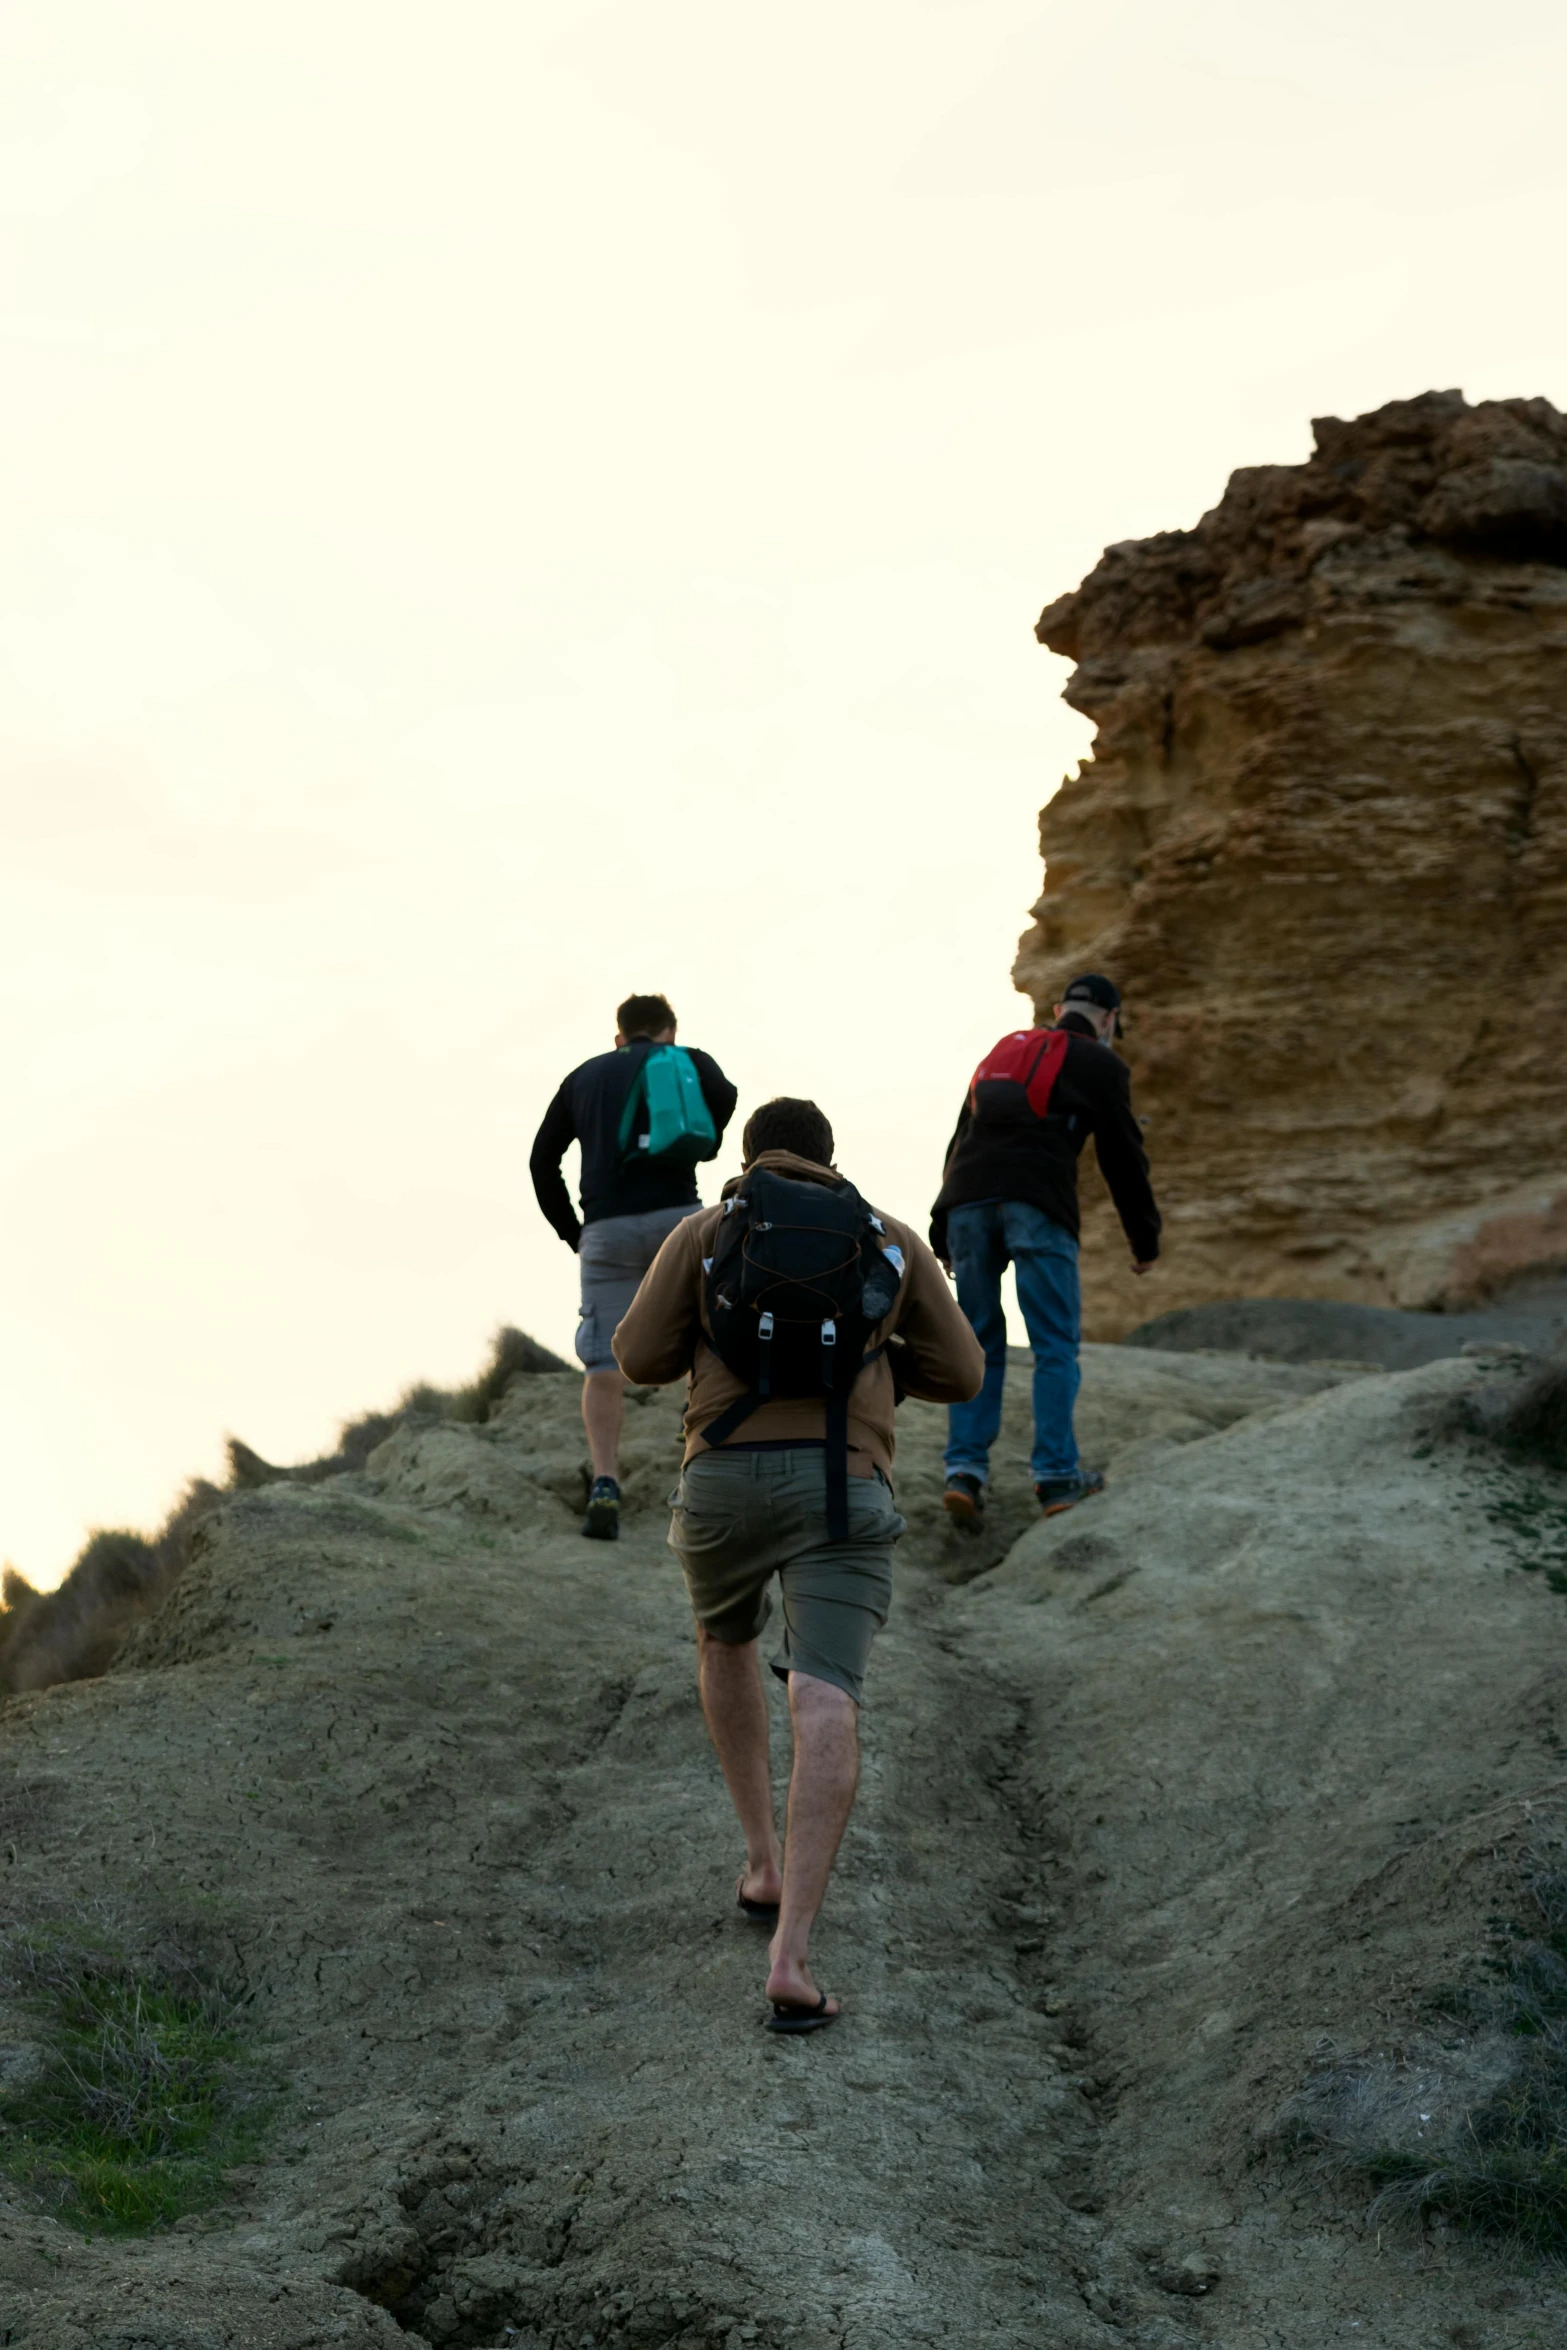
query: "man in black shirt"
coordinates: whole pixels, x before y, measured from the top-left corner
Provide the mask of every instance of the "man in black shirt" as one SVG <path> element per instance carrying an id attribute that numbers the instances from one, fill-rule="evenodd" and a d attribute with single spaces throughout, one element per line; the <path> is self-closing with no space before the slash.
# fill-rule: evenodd
<path id="1" fill-rule="evenodd" d="M 667 1234 L 701 1205 L 692 1164 L 687 1156 L 641 1157 L 623 1147 L 621 1127 L 630 1097 L 654 1048 L 675 1043 L 676 1016 L 663 995 L 632 995 L 618 1008 L 614 1049 L 581 1065 L 564 1080 L 545 1114 L 531 1152 L 530 1171 L 541 1210 L 581 1262 L 581 1314 L 575 1346 L 585 1370 L 582 1409 L 594 1477 L 582 1531 L 594 1539 L 616 1539 L 619 1529 L 618 1449 L 623 1415 L 624 1381 L 610 1346 L 615 1331 Z M 709 1055 L 686 1047 L 718 1138 L 703 1156 L 713 1156 L 737 1102 L 737 1091 Z M 562 1157 L 573 1142 L 580 1144 L 581 1218 L 575 1213 L 561 1170 Z"/>
<path id="2" fill-rule="evenodd" d="M 1129 1072 L 1109 1044 L 1120 1031 L 1120 993 L 1107 977 L 1091 973 L 1072 980 L 1055 1009 L 1058 1035 L 1042 1086 L 1021 1082 L 1024 1067 L 1041 1065 L 1023 1032 L 1014 1038 L 1018 1078 L 996 1083 L 982 1063 L 960 1115 L 933 1215 L 931 1245 L 954 1274 L 959 1300 L 986 1353 L 986 1378 L 978 1399 L 950 1408 L 944 1509 L 956 1522 L 974 1526 L 983 1508 L 991 1446 L 1000 1428 L 1006 1350 L 1000 1279 L 1009 1261 L 1015 1266 L 1019 1300 L 1034 1355 L 1032 1477 L 1044 1515 L 1052 1515 L 1103 1489 L 1103 1475 L 1080 1464 L 1073 1430 L 1081 1320 L 1078 1250 L 1077 1159 L 1089 1135 L 1131 1247 L 1134 1272 L 1144 1274 L 1158 1256 L 1160 1225 L 1138 1123 L 1131 1110 Z"/>

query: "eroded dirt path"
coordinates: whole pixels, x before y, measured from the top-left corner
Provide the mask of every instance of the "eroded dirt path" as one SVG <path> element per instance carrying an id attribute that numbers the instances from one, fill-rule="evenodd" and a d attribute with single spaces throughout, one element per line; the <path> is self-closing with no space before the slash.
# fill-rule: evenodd
<path id="1" fill-rule="evenodd" d="M 780 2043 L 761 2032 L 762 1936 L 732 1910 L 734 1837 L 712 1766 L 691 1751 L 690 1654 L 683 1641 L 624 1690 L 549 1786 L 557 1832 L 535 1847 L 531 1881 L 505 1926 L 544 1966 L 533 2015 L 498 2031 L 482 2085 L 453 2118 L 493 2182 L 478 2235 L 456 2234 L 447 2195 L 423 2194 L 402 2226 L 384 2202 L 360 2221 L 373 2245 L 359 2278 L 437 2340 L 493 2341 L 508 2317 L 548 2340 L 666 2340 L 724 2317 L 766 2341 L 874 2346 L 945 2340 L 960 2308 L 976 2342 L 1104 2341 L 1075 2287 L 1092 2229 L 1068 2207 L 1090 2161 L 1094 2123 L 1042 1991 L 1027 1975 L 1017 1944 L 1035 1939 L 1041 1902 L 1035 1856 L 1006 1803 L 1006 1748 L 1016 1714 L 941 1649 L 929 1610 L 909 1605 L 877 1660 L 880 1692 L 862 1796 L 821 1947 L 823 1979 L 841 1987 L 850 2012 L 840 2030 L 805 2043 Z"/>
<path id="2" fill-rule="evenodd" d="M 1212 2129 L 1227 2092 L 1180 2054 L 1203 1988 L 1169 1959 L 1169 1924 L 1115 1883 L 1123 1846 L 1143 1874 L 1189 1887 L 1181 1930 L 1214 1935 L 1215 1965 L 1244 1966 L 1245 1905 L 1214 1906 L 1138 1778 L 1139 1686 L 1179 1709 L 1153 1668 L 1117 1681 L 1119 1637 L 1159 1660 L 1158 1625 L 1131 1632 L 1154 1545 L 1200 1576 L 1208 1492 L 1181 1542 L 1105 1512 L 967 1589 L 961 1578 L 1004 1546 L 956 1547 L 936 1515 L 938 1414 L 905 1414 L 899 1604 L 873 1661 L 862 1792 L 819 1939 L 819 1974 L 848 2010 L 835 2031 L 793 2043 L 763 2033 L 764 1938 L 733 1910 L 737 1839 L 694 1700 L 692 1642 L 660 1505 L 675 1470 L 673 1397 L 632 1414 L 627 1537 L 613 1549 L 580 1541 L 575 1382 L 537 1379 L 490 1429 L 433 1429 L 396 1438 L 367 1481 L 242 1495 L 165 1614 L 109 1679 L 20 1701 L 0 1716 L 0 1741 L 38 1801 L 9 1876 L 18 1905 L 105 1902 L 127 1920 L 184 1919 L 240 1971 L 290 2089 L 271 2158 L 212 2219 L 174 2238 L 90 2246 L 16 2207 L 0 2215 L 0 2332 L 37 2350 L 303 2350 L 314 2344 L 524 2345 L 526 2350 L 755 2343 L 776 2350 L 892 2350 L 920 2342 L 1058 2350 L 1167 2350 L 1199 2338 L 1236 2350 L 1304 2350 L 1356 2323 L 1356 2226 L 1302 2202 L 1269 2215 L 1223 2171 Z M 1121 1370 L 1132 1408 L 1087 1397 L 1089 1431 L 1152 1491 L 1150 1472 L 1250 1413 L 1286 1409 L 1330 1377 L 1148 1359 Z M 1241 1624 L 1240 1673 L 1274 1653 L 1290 1609 L 1264 1594 Z M 1343 2337 L 1429 2350 L 1432 2293 L 1415 2290 L 1408 2324 Z M 1186 1738 L 1212 1743 L 1195 1681 Z M 1201 2263 L 1222 2232 L 1231 2274 Z"/>
<path id="3" fill-rule="evenodd" d="M 972 2342 L 1096 2345 L 1114 2338 L 1087 2307 L 1093 2113 L 1044 1981 L 1050 1895 L 1037 1831 L 1011 1800 L 1022 1704 L 943 1632 L 945 1531 L 916 1525 L 867 1715 L 865 1783 L 820 1941 L 820 1964 L 850 2011 L 834 2033 L 782 2044 L 761 2031 L 764 1939 L 732 1909 L 735 1833 L 693 1700 L 693 1646 L 658 1501 L 672 1474 L 674 1399 L 658 1398 L 636 1420 L 627 1537 L 611 1551 L 577 1539 L 572 1383 L 537 1382 L 509 1422 L 404 1443 L 376 1487 L 272 1488 L 236 1500 L 186 1586 L 122 1672 L 9 1708 L 9 1750 L 51 1795 L 51 1825 L 14 1871 L 27 1899 L 118 1903 L 126 1918 L 195 1918 L 243 1971 L 291 2089 L 278 2155 L 233 2213 L 178 2239 L 100 2248 L 13 2215 L 13 2335 L 37 2344 L 98 2342 L 105 2297 L 173 2342 L 427 2339 L 441 2344 L 743 2341 L 866 2350 L 950 2338 L 957 2311 Z"/>

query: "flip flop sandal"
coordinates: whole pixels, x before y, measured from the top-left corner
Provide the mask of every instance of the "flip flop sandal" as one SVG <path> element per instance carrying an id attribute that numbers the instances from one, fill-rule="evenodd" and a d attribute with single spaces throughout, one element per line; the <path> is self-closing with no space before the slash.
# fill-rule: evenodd
<path id="1" fill-rule="evenodd" d="M 758 1901 L 745 1896 L 743 1889 L 743 1872 L 736 1885 L 736 1907 L 750 1921 L 776 1926 L 779 1915 L 779 1903 Z"/>
<path id="2" fill-rule="evenodd" d="M 839 2020 L 839 2011 L 827 2012 L 827 1994 L 822 1993 L 814 2007 L 792 2002 L 772 2002 L 773 2014 L 765 2020 L 764 2028 L 772 2032 L 784 2034 L 803 2034 L 826 2028 Z"/>

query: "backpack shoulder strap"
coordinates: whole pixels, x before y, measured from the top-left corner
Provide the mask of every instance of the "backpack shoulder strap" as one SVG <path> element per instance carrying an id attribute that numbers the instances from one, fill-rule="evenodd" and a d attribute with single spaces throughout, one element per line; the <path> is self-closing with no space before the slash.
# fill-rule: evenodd
<path id="1" fill-rule="evenodd" d="M 648 1065 L 653 1055 L 649 1052 L 643 1056 L 641 1065 L 635 1072 L 622 1109 L 617 1138 L 617 1148 L 622 1158 L 636 1155 L 637 1119 L 646 1106 Z"/>

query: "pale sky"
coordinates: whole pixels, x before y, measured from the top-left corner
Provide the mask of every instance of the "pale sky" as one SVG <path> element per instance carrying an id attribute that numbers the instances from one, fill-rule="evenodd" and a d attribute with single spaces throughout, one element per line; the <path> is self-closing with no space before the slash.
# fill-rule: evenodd
<path id="1" fill-rule="evenodd" d="M 699 0 L 571 7 L 53 0 L 0 26 L 0 372 L 8 456 L 0 562 L 0 1057 L 6 1092 L 0 1554 L 50 1584 L 93 1524 L 154 1525 L 189 1472 L 217 1472 L 225 1428 L 275 1458 L 303 1457 L 414 1378 L 466 1378 L 503 1318 L 569 1352 L 577 1268 L 535 1210 L 526 1154 L 554 1084 L 608 1038 L 622 993 L 661 988 L 752 1105 L 779 1090 L 815 1094 L 837 1125 L 840 1163 L 882 1207 L 922 1220 L 969 1068 L 1021 1009 L 1007 971 L 1038 886 L 1036 810 L 1088 742 L 1031 623 L 1112 541 L 1196 521 L 1238 464 L 1305 457 L 1310 419 L 1436 388 L 1567 398 L 1562 276 L 1567 19 L 1540 0 L 1493 12 L 1460 0 L 802 0 L 783 13 Z"/>

